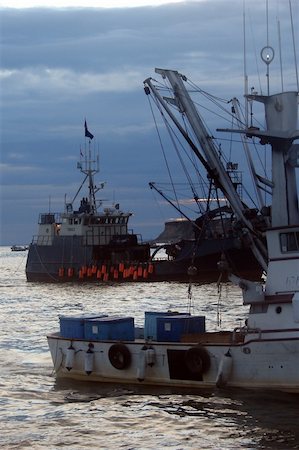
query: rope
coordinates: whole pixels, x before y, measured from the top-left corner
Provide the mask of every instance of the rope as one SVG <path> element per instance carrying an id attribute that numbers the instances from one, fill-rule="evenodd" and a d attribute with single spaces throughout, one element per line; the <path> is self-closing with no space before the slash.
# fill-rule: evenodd
<path id="1" fill-rule="evenodd" d="M 221 281 L 222 277 L 222 273 L 221 272 L 217 281 L 217 286 L 219 297 L 218 295 L 217 310 L 217 326 L 221 328 L 222 320 L 221 302 L 222 294 L 222 285 Z"/>

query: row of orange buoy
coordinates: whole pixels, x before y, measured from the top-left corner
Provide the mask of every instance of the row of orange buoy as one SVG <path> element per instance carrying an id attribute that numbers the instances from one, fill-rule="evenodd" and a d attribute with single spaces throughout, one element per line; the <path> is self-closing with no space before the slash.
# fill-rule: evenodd
<path id="1" fill-rule="evenodd" d="M 116 265 L 111 265 L 103 264 L 99 266 L 95 265 L 89 266 L 82 266 L 78 272 L 78 276 L 80 280 L 91 278 L 95 278 L 99 280 L 108 281 L 108 280 L 131 279 L 135 280 L 142 279 L 147 279 L 154 271 L 154 267 L 152 263 L 145 263 L 133 264 L 125 265 L 124 263 L 120 263 Z M 69 267 L 69 268 L 60 267 L 58 274 L 60 278 L 65 278 L 63 277 L 72 278 L 75 276 L 75 272 L 74 268 Z"/>

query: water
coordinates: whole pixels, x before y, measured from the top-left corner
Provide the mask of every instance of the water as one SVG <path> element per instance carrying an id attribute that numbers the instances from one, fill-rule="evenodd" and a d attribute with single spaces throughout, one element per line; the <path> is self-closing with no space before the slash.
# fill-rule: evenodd
<path id="1" fill-rule="evenodd" d="M 144 311 L 174 309 L 186 312 L 187 298 L 187 285 L 174 283 L 113 285 L 82 285 L 74 284 L 60 285 L 27 283 L 24 272 L 27 252 L 12 253 L 8 247 L 1 247 L 0 252 L 0 292 L 1 304 L 0 365 L 1 369 L 0 388 L 0 418 L 1 422 L 0 449 L 57 449 L 61 448 L 80 449 L 157 449 L 162 448 L 177 449 L 267 449 L 276 450 L 299 449 L 299 396 L 281 393 L 228 390 L 198 391 L 145 388 L 141 385 L 131 386 L 103 385 L 55 380 L 45 334 L 58 329 L 58 316 L 62 314 L 89 312 L 132 315 L 136 316 L 136 325 L 142 326 Z M 216 285 L 193 286 L 192 294 L 194 313 L 206 315 L 207 327 L 212 331 L 218 330 L 220 320 L 222 329 L 243 325 L 246 312 L 241 305 L 239 289 L 228 285 L 223 286 L 220 301 Z"/>

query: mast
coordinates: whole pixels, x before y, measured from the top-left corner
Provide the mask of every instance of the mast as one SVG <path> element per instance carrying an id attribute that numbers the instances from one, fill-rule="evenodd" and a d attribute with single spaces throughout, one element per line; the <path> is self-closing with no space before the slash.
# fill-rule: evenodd
<path id="1" fill-rule="evenodd" d="M 72 206 L 87 179 L 88 181 L 88 197 L 89 213 L 93 214 L 97 214 L 96 193 L 105 186 L 102 182 L 99 187 L 95 186 L 94 181 L 94 177 L 96 173 L 99 173 L 99 154 L 92 156 L 91 145 L 91 141 L 94 137 L 92 133 L 90 133 L 87 127 L 86 120 L 85 121 L 85 138 L 88 138 L 88 148 L 86 151 L 86 144 L 84 153 L 84 155 L 80 149 L 80 160 L 77 164 L 77 167 L 85 176 L 71 203 L 66 206 Z"/>
<path id="2" fill-rule="evenodd" d="M 99 159 L 98 154 L 96 158 L 92 158 L 91 151 L 91 140 L 89 140 L 88 145 L 88 158 L 85 154 L 85 158 L 83 161 L 81 160 L 78 166 L 80 169 L 80 171 L 86 175 L 86 179 L 88 178 L 89 199 L 90 211 L 91 213 L 96 214 L 97 212 L 97 208 L 95 194 L 101 188 L 97 188 L 94 183 L 94 178 L 95 174 L 99 172 Z"/>
<path id="3" fill-rule="evenodd" d="M 298 114 L 298 92 L 290 91 L 268 96 L 250 95 L 249 98 L 253 100 L 264 104 L 266 121 L 266 131 L 256 130 L 250 129 L 246 130 L 247 136 L 255 136 L 260 138 L 262 144 L 271 143 L 272 153 L 272 227 L 290 226 L 299 223 L 298 199 L 295 168 L 298 167 L 299 155 L 299 146 L 292 144 L 294 140 L 299 138 L 299 131 L 296 130 Z"/>

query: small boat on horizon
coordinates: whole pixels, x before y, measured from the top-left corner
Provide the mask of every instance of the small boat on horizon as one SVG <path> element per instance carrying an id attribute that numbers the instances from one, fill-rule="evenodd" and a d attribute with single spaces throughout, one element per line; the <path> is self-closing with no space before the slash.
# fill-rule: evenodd
<path id="1" fill-rule="evenodd" d="M 29 245 L 12 245 L 11 247 L 11 251 L 15 252 L 24 251 L 28 250 L 29 249 Z"/>

